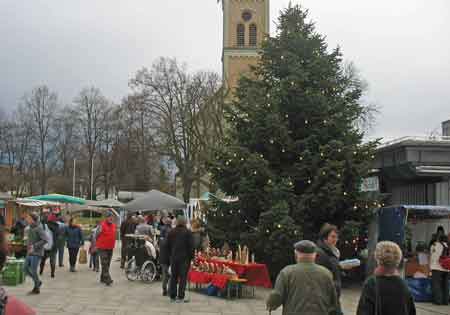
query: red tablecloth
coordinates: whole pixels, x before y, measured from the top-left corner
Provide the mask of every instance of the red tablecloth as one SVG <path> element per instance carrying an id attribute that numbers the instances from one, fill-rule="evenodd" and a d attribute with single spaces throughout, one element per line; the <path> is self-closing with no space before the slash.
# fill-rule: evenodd
<path id="1" fill-rule="evenodd" d="M 192 283 L 207 284 L 211 284 L 219 288 L 220 289 L 225 289 L 230 278 L 230 276 L 217 274 L 213 274 L 191 270 L 190 270 L 188 274 L 188 281 Z"/>
<path id="2" fill-rule="evenodd" d="M 201 258 L 197 258 L 201 262 L 211 262 L 220 265 L 224 265 L 232 269 L 237 273 L 240 278 L 244 278 L 249 281 L 245 285 L 254 286 L 268 288 L 272 288 L 272 285 L 268 271 L 267 266 L 263 264 L 239 264 L 239 263 L 220 260 L 216 260 L 212 259 L 208 260 Z"/>

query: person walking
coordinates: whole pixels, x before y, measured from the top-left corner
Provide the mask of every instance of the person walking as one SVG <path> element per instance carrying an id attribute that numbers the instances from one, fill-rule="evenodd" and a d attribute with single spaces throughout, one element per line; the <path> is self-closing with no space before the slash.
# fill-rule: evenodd
<path id="1" fill-rule="evenodd" d="M 125 266 L 125 263 L 129 260 L 128 249 L 128 241 L 126 237 L 127 234 L 134 234 L 136 229 L 136 221 L 135 217 L 131 214 L 128 214 L 127 219 L 121 224 L 120 228 L 121 250 L 121 262 L 120 267 L 122 270 Z"/>
<path id="2" fill-rule="evenodd" d="M 84 245 L 84 241 L 82 231 L 80 227 L 75 223 L 74 218 L 71 218 L 69 222 L 69 226 L 67 227 L 65 232 L 67 241 L 67 246 L 69 253 L 70 272 L 76 272 L 76 266 L 78 254 L 80 247 Z"/>
<path id="3" fill-rule="evenodd" d="M 442 267 L 439 260 L 440 260 L 441 256 L 449 256 L 449 248 L 448 239 L 444 232 L 443 234 L 439 234 L 439 239 L 435 241 L 432 245 L 430 249 L 430 267 L 432 275 L 432 293 L 433 303 L 437 305 L 449 305 L 449 273 L 450 271 Z"/>
<path id="4" fill-rule="evenodd" d="M 40 223 L 39 225 L 39 215 L 36 213 L 31 213 L 28 217 L 29 222 L 29 226 L 27 242 L 27 254 L 25 264 L 25 273 L 32 278 L 34 283 L 34 287 L 30 294 L 39 294 L 42 283 L 38 275 L 38 269 L 40 261 L 44 255 L 44 246 L 47 242 L 47 237 L 45 232 Z"/>
<path id="5" fill-rule="evenodd" d="M 170 297 L 172 302 L 189 302 L 185 297 L 185 292 L 188 270 L 189 272 L 190 263 L 194 255 L 192 232 L 186 228 L 187 221 L 184 216 L 179 216 L 177 219 L 176 227 L 169 232 L 167 239 L 167 248 L 170 255 L 171 276 L 169 288 L 170 290 Z"/>
<path id="6" fill-rule="evenodd" d="M 96 245 L 99 254 L 101 265 L 101 275 L 100 282 L 105 284 L 108 286 L 112 285 L 113 281 L 110 274 L 110 266 L 113 254 L 113 250 L 115 246 L 116 238 L 116 226 L 113 222 L 114 220 L 113 213 L 109 210 L 106 214 L 106 219 L 101 222 L 95 233 Z"/>
<path id="7" fill-rule="evenodd" d="M 342 283 L 341 282 L 341 268 L 339 264 L 340 252 L 336 246 L 338 239 L 338 229 L 335 225 L 327 224 L 324 224 L 319 233 L 319 239 L 317 243 L 317 256 L 316 263 L 326 268 L 332 273 L 338 299 L 338 308 L 337 315 L 343 314 L 341 307 L 340 300 Z"/>
<path id="8" fill-rule="evenodd" d="M 171 220 L 167 216 L 162 218 L 161 223 L 160 230 L 159 247 L 160 251 L 159 256 L 159 261 L 161 266 L 162 274 L 162 286 L 163 296 L 167 296 L 168 294 L 169 271 L 170 261 L 170 253 L 168 247 L 168 243 L 167 238 L 169 233 L 171 229 Z"/>
<path id="9" fill-rule="evenodd" d="M 94 272 L 99 272 L 99 258 L 98 251 L 96 245 L 96 240 L 95 236 L 96 230 L 99 226 L 100 222 L 97 222 L 95 227 L 94 228 L 91 232 L 90 239 L 89 237 L 90 245 L 89 249 L 90 259 L 89 268 L 92 268 Z"/>
<path id="10" fill-rule="evenodd" d="M 315 264 L 317 247 L 313 242 L 306 240 L 295 243 L 294 247 L 297 264 L 288 266 L 281 271 L 278 276 L 273 290 L 268 297 L 266 302 L 267 310 L 272 311 L 283 305 L 282 315 L 298 314 L 319 315 L 327 315 L 336 314 L 338 303 L 333 277 L 330 271 L 323 267 Z"/>
<path id="11" fill-rule="evenodd" d="M 48 258 L 50 259 L 51 278 L 55 278 L 56 261 L 57 251 L 57 246 L 56 241 L 58 237 L 60 232 L 56 217 L 54 214 L 50 214 L 48 217 L 44 217 L 42 224 L 43 228 L 46 229 L 45 224 L 50 231 L 52 238 L 51 248 L 49 250 L 45 250 L 44 256 L 41 260 L 40 267 L 40 275 L 42 275 L 44 271 L 45 265 Z"/>
<path id="12" fill-rule="evenodd" d="M 377 263 L 377 267 L 374 275 L 368 278 L 364 284 L 357 308 L 357 315 L 416 315 L 416 310 L 412 296 L 407 286 L 399 274 L 398 267 L 402 259 L 402 252 L 400 248 L 396 243 L 388 241 L 378 242 L 375 251 L 375 259 Z"/>
<path id="13" fill-rule="evenodd" d="M 57 250 L 58 256 L 58 263 L 59 267 L 64 267 L 64 254 L 66 242 L 66 236 L 65 231 L 67 227 L 62 216 L 58 215 L 57 218 L 58 229 L 59 229 L 58 235 L 56 241 Z"/>

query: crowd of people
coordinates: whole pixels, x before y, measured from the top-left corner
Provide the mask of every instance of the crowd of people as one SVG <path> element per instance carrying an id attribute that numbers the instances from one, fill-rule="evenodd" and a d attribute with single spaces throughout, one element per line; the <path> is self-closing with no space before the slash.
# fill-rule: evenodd
<path id="1" fill-rule="evenodd" d="M 283 314 L 344 314 L 340 303 L 341 289 L 341 274 L 343 267 L 340 263 L 340 253 L 337 247 L 339 232 L 337 226 L 326 224 L 320 229 L 318 242 L 304 240 L 294 244 L 296 264 L 284 268 L 278 276 L 273 290 L 266 301 L 267 309 L 271 311 L 283 305 Z M 127 247 L 127 234 L 143 236 L 158 247 L 158 258 L 161 268 L 162 294 L 169 297 L 172 302 L 190 302 L 185 293 L 188 273 L 195 251 L 204 247 L 207 236 L 198 220 L 193 220 L 188 229 L 186 217 L 164 213 L 156 220 L 153 216 L 129 215 L 120 227 L 120 235 L 122 242 L 121 269 L 131 257 Z M 39 294 L 42 284 L 39 276 L 45 271 L 46 261 L 50 261 L 51 278 L 55 278 L 57 262 L 60 267 L 64 267 L 64 250 L 67 246 L 69 254 L 69 272 L 75 272 L 79 250 L 85 246 L 82 230 L 72 217 L 67 223 L 59 214 L 48 213 L 42 214 L 32 213 L 19 219 L 11 232 L 25 236 L 27 247 L 25 263 L 25 272 L 33 281 L 32 294 Z M 412 315 L 416 313 L 413 297 L 399 273 L 399 267 L 403 259 L 402 251 L 396 243 L 384 241 L 377 244 L 374 255 L 377 265 L 373 275 L 366 280 L 362 290 L 357 309 L 357 315 Z M 89 235 L 90 268 L 95 272 L 101 272 L 100 282 L 108 286 L 114 284 L 109 271 L 116 241 L 116 226 L 112 212 L 108 211 L 104 220 L 98 222 Z M 441 266 L 440 259 L 445 256 L 449 256 L 448 238 L 443 227 L 439 227 L 430 244 L 430 267 L 432 279 L 433 303 L 441 305 L 449 305 L 449 270 Z M 0 265 L 4 264 L 6 257 L 6 246 L 2 246 L 4 239 L 3 231 L 0 231 Z M 4 291 L 0 289 L 0 315 L 3 300 L 6 296 Z"/>
<path id="2" fill-rule="evenodd" d="M 336 245 L 338 238 L 338 228 L 327 223 L 321 230 L 317 244 L 308 240 L 304 240 L 295 244 L 294 248 L 297 264 L 285 267 L 278 276 L 273 290 L 266 302 L 267 308 L 270 312 L 283 305 L 283 314 L 309 314 L 314 315 L 343 314 L 340 301 L 341 283 L 339 259 L 340 255 Z M 386 241 L 377 244 L 375 252 L 375 258 L 378 266 L 374 274 L 367 279 L 363 287 L 357 310 L 357 315 L 416 315 L 416 310 L 412 296 L 407 286 L 400 276 L 398 268 L 402 259 L 402 251 L 396 243 Z"/>

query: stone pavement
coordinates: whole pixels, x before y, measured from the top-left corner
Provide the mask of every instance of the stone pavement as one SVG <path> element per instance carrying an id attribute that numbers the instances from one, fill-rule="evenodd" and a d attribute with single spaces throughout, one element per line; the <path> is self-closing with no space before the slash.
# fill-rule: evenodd
<path id="1" fill-rule="evenodd" d="M 8 294 L 14 295 L 37 310 L 38 315 L 76 315 L 80 314 L 87 315 L 192 315 L 262 315 L 268 314 L 264 306 L 264 299 L 268 292 L 267 290 L 257 290 L 256 299 L 245 299 L 228 301 L 220 298 L 208 297 L 198 293 L 190 293 L 191 302 L 187 304 L 171 304 L 167 298 L 161 296 L 160 282 L 149 284 L 128 281 L 119 266 L 119 262 L 114 260 L 112 266 L 112 275 L 115 282 L 112 287 L 106 287 L 98 282 L 99 274 L 89 270 L 87 265 L 78 266 L 78 273 L 69 273 L 67 267 L 57 269 L 56 278 L 51 280 L 48 264 L 42 278 L 43 284 L 40 296 L 28 296 L 27 292 L 32 288 L 31 281 L 27 280 L 26 284 L 16 287 L 6 287 Z M 347 314 L 355 314 L 356 305 L 358 301 L 359 293 L 357 289 L 344 290 L 342 302 Z M 425 305 L 419 305 L 419 315 L 450 314 L 450 307 L 434 307 L 426 303 Z M 280 315 L 282 311 L 278 310 L 274 315 Z"/>

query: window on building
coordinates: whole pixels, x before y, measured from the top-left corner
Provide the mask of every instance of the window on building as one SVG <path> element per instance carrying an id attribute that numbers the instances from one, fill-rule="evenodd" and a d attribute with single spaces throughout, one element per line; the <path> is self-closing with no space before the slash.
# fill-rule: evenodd
<path id="1" fill-rule="evenodd" d="M 237 27 L 237 46 L 245 46 L 245 26 L 242 24 L 238 24 Z"/>
<path id="2" fill-rule="evenodd" d="M 256 24 L 251 24 L 249 27 L 249 45 L 252 46 L 256 46 L 257 44 L 257 28 Z"/>

